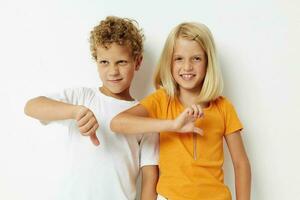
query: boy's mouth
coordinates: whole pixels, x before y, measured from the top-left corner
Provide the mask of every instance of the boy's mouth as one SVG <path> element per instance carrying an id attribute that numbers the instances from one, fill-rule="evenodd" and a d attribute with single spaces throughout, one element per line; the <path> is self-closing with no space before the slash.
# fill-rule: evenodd
<path id="1" fill-rule="evenodd" d="M 111 82 L 116 83 L 121 81 L 122 80 L 124 79 L 120 78 L 118 79 L 111 79 L 107 81 Z"/>

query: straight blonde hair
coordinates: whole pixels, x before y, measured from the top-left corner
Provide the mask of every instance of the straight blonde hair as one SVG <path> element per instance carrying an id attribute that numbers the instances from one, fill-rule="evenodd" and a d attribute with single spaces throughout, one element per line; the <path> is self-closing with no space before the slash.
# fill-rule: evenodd
<path id="1" fill-rule="evenodd" d="M 221 95 L 223 88 L 223 82 L 221 72 L 218 65 L 216 55 L 216 51 L 214 41 L 212 34 L 208 28 L 203 24 L 192 22 L 188 22 L 186 23 L 182 23 L 176 26 L 171 32 L 167 38 L 162 52 L 158 63 L 156 69 L 154 77 L 154 82 L 156 89 L 163 88 L 166 90 L 168 95 L 173 98 L 179 94 L 178 85 L 174 79 L 172 75 L 172 63 L 175 43 L 178 38 L 182 38 L 196 41 L 202 48 L 205 52 L 207 60 L 206 73 L 203 83 L 202 88 L 197 100 L 198 103 L 209 102 L 216 99 Z"/>

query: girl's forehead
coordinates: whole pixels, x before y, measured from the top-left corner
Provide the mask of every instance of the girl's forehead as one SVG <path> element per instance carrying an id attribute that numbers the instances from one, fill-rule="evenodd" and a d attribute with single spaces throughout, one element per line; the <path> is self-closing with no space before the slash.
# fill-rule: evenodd
<path id="1" fill-rule="evenodd" d="M 200 44 L 197 41 L 189 39 L 183 38 L 177 38 L 174 45 L 174 52 L 194 52 L 203 53 L 204 51 L 204 50 Z"/>

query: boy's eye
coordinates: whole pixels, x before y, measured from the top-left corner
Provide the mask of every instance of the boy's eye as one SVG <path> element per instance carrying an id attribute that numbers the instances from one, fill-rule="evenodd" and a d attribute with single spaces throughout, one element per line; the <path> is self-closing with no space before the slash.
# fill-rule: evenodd
<path id="1" fill-rule="evenodd" d="M 110 63 L 106 60 L 101 60 L 100 59 L 99 64 L 104 65 L 108 65 Z"/>
<path id="2" fill-rule="evenodd" d="M 125 60 L 121 60 L 117 62 L 117 64 L 123 66 L 127 64 L 128 62 Z"/>

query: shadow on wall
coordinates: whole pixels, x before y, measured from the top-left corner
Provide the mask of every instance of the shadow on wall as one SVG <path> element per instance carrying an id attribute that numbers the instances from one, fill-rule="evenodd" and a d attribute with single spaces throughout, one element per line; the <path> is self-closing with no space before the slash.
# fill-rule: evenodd
<path id="1" fill-rule="evenodd" d="M 145 46 L 145 48 L 144 57 L 142 64 L 140 68 L 136 73 L 134 79 L 132 83 L 131 92 L 132 95 L 135 99 L 140 100 L 145 97 L 149 95 L 154 89 L 153 80 L 153 76 L 157 60 L 152 52 L 155 50 L 153 48 L 152 50 L 149 46 Z"/>
<path id="2" fill-rule="evenodd" d="M 220 54 L 218 57 L 223 77 L 224 83 L 224 89 L 223 94 L 227 97 L 232 101 L 234 101 L 233 96 L 244 101 L 242 102 L 237 102 L 234 105 L 241 120 L 244 127 L 241 133 L 251 167 L 252 180 L 252 184 L 251 195 L 253 199 L 265 199 L 267 198 L 263 191 L 264 185 L 263 186 L 264 181 L 262 172 L 256 170 L 258 166 L 256 156 L 252 153 L 256 151 L 253 149 L 255 146 L 251 136 L 254 132 L 254 129 L 252 123 L 256 123 L 250 121 L 248 116 L 254 116 L 253 111 L 246 109 L 248 104 L 257 101 L 250 98 L 255 98 L 256 100 L 257 96 L 252 97 L 247 95 L 247 97 L 243 96 L 245 92 L 244 86 L 246 85 L 246 88 L 253 88 L 255 92 L 260 90 L 256 83 L 250 82 L 246 75 L 252 71 L 247 71 L 241 62 L 239 66 L 229 66 L 235 64 L 236 65 L 238 64 L 229 60 L 230 56 L 233 61 L 235 56 Z M 224 151 L 225 161 L 223 166 L 225 177 L 225 182 L 229 187 L 232 194 L 234 200 L 235 198 L 235 188 L 234 171 L 230 154 L 225 139 L 224 141 Z M 237 107 L 238 103 L 240 104 L 240 109 Z M 237 77 L 236 73 L 240 74 Z M 248 119 L 247 121 L 242 119 Z M 225 47 L 224 50 L 225 53 Z"/>

